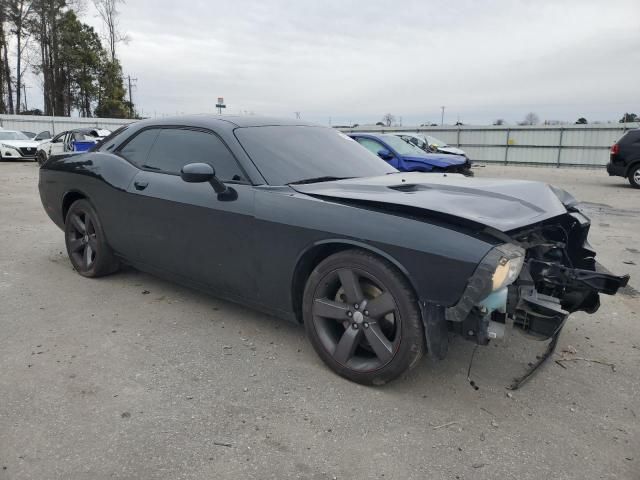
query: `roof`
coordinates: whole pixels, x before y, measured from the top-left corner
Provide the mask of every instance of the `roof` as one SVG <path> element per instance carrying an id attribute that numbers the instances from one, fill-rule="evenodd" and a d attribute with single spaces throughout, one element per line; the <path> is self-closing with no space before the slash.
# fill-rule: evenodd
<path id="1" fill-rule="evenodd" d="M 150 119 L 137 122 L 137 125 L 189 125 L 205 127 L 216 127 L 220 128 L 225 126 L 233 128 L 238 127 L 282 126 L 318 126 L 318 125 L 300 120 L 263 116 L 224 115 L 204 114 L 198 114 L 196 115 L 190 115 Z"/>

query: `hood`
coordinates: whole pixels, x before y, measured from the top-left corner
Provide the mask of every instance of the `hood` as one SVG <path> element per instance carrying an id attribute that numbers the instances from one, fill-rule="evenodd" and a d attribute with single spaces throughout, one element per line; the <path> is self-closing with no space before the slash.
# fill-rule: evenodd
<path id="1" fill-rule="evenodd" d="M 466 162 L 466 158 L 462 156 L 456 155 L 433 153 L 426 153 L 422 156 L 403 156 L 401 157 L 404 162 L 414 162 L 426 164 L 438 167 L 447 167 L 451 166 L 462 165 Z"/>
<path id="2" fill-rule="evenodd" d="M 444 146 L 440 147 L 437 147 L 438 151 L 443 152 L 448 154 L 461 155 L 465 155 L 464 151 L 456 147 L 448 146 Z"/>
<path id="3" fill-rule="evenodd" d="M 0 143 L 3 144 L 11 146 L 17 148 L 37 148 L 39 144 L 39 142 L 37 142 L 29 140 L 0 140 Z"/>
<path id="4" fill-rule="evenodd" d="M 301 193 L 327 198 L 380 203 L 411 207 L 468 220 L 505 232 L 524 227 L 566 213 L 566 209 L 552 187 L 545 183 L 529 181 L 496 179 L 478 179 L 456 174 L 424 173 L 397 173 L 383 176 L 359 178 L 309 184 L 289 185 L 295 190 Z"/>

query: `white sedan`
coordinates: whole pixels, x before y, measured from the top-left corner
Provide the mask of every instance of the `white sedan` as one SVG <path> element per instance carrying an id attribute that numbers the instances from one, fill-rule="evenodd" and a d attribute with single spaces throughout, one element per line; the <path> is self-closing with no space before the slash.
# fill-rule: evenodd
<path id="1" fill-rule="evenodd" d="M 39 142 L 31 140 L 20 131 L 6 130 L 0 130 L 0 160 L 16 159 L 19 160 L 36 160 L 36 154 Z"/>

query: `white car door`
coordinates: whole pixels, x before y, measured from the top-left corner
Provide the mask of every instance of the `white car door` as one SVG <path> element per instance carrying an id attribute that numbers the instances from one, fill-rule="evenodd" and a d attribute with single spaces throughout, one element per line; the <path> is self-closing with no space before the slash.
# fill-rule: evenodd
<path id="1" fill-rule="evenodd" d="M 51 141 L 48 147 L 48 151 L 47 152 L 48 156 L 64 153 L 65 149 L 65 140 L 69 134 L 65 133 L 57 136 Z"/>

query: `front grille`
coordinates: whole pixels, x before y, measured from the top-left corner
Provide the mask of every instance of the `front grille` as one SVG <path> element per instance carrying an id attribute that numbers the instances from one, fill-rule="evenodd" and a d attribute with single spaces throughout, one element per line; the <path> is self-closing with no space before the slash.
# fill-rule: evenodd
<path id="1" fill-rule="evenodd" d="M 18 149 L 23 157 L 35 157 L 36 155 L 36 150 L 38 150 L 34 147 L 26 147 Z"/>
<path id="2" fill-rule="evenodd" d="M 473 176 L 473 173 L 471 169 L 471 164 L 468 159 L 465 164 L 459 165 L 454 165 L 443 168 L 434 168 L 433 171 L 437 171 L 447 173 L 458 173 L 462 174 L 466 176 Z"/>

